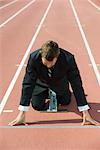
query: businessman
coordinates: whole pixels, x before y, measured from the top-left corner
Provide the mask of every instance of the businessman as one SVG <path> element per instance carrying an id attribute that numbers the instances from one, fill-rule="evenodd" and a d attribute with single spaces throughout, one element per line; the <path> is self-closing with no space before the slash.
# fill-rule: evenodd
<path id="1" fill-rule="evenodd" d="M 89 112 L 90 107 L 89 106 L 87 102 L 84 90 L 82 85 L 82 81 L 80 75 L 80 73 L 75 60 L 74 55 L 67 51 L 59 47 L 57 43 L 53 41 L 46 41 L 41 47 L 41 48 L 31 53 L 28 62 L 26 69 L 26 72 L 23 80 L 22 87 L 22 92 L 19 107 L 19 113 L 15 120 L 14 120 L 8 124 L 12 126 L 20 124 L 25 124 L 25 117 L 26 113 L 29 109 L 30 103 L 34 109 L 38 111 L 49 109 L 47 104 L 46 101 L 48 99 L 49 93 L 49 89 L 50 89 L 56 93 L 57 102 L 57 106 L 59 109 L 59 105 L 67 105 L 70 103 L 71 99 L 71 93 L 69 87 L 69 85 L 71 85 L 73 92 L 75 96 L 78 108 L 79 111 L 83 114 L 82 116 L 83 120 L 82 125 L 84 125 L 87 121 L 91 124 L 95 125 L 99 125 L 99 123 L 93 119 Z"/>

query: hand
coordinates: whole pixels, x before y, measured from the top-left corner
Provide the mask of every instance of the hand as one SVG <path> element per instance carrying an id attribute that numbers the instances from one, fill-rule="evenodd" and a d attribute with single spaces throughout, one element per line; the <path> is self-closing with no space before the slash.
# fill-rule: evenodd
<path id="1" fill-rule="evenodd" d="M 18 115 L 15 120 L 14 120 L 7 125 L 13 126 L 18 125 L 19 125 L 23 124 L 26 125 L 25 120 L 25 112 L 21 111 L 20 111 Z"/>
<path id="2" fill-rule="evenodd" d="M 94 120 L 90 115 L 88 111 L 88 110 L 84 111 L 83 112 L 83 120 L 82 125 L 96 125 L 96 126 L 100 125 L 100 123 Z"/>

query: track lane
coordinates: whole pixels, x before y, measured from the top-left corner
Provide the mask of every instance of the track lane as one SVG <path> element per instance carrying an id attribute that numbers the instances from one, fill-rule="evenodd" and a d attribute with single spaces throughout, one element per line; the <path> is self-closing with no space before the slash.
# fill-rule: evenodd
<path id="1" fill-rule="evenodd" d="M 99 30 L 100 22 L 100 18 L 99 20 L 100 13 L 95 9 L 89 5 L 90 4 L 86 2 L 88 1 L 83 1 L 84 5 L 81 4 L 83 3 L 77 2 L 79 3 L 75 2 L 74 3 L 76 8 L 82 25 L 83 25 L 83 29 L 85 33 L 89 43 L 92 53 L 96 63 L 97 64 L 100 64 L 99 53 L 100 46 L 99 42 L 100 28 Z M 91 90 L 91 94 L 92 92 L 94 93 L 90 95 L 92 96 L 91 99 L 94 99 L 94 102 L 98 101 L 99 103 L 100 97 L 99 93 L 100 89 L 100 87 L 98 84 L 97 86 L 97 81 L 93 82 L 93 78 L 92 76 L 91 78 L 91 76 L 94 72 L 91 74 L 90 74 L 89 78 L 92 79 L 88 85 L 87 88 L 88 86 Z M 93 71 L 93 66 L 89 65 L 92 63 L 89 63 L 88 66 L 90 67 L 91 71 Z M 100 70 L 98 65 L 97 66 L 99 73 L 99 78 L 100 76 Z M 89 9 L 86 8 L 88 7 Z M 95 88 L 95 93 L 94 91 Z M 89 86 L 90 84 L 90 88 Z"/>
<path id="2" fill-rule="evenodd" d="M 99 108 L 97 109 L 100 109 L 100 105 L 99 104 L 100 97 L 99 93 L 100 89 L 99 85 L 96 79 L 96 77 L 93 70 L 93 67 L 90 67 L 91 62 L 88 62 L 87 65 L 88 67 L 85 66 L 84 61 L 84 56 L 83 59 L 83 64 L 81 72 L 83 76 L 83 81 L 85 85 L 86 82 L 85 90 L 86 88 L 86 92 L 88 95 L 88 100 L 96 103 L 99 105 Z M 76 4 L 74 0 L 74 4 L 76 9 L 78 13 L 78 15 L 80 19 L 83 29 L 85 32 L 87 38 L 89 42 L 89 45 L 91 45 L 93 41 L 95 44 L 95 38 L 97 42 L 99 41 L 98 38 L 98 36 L 93 38 L 91 41 L 91 32 L 89 28 L 87 29 L 89 30 L 85 30 L 85 26 L 86 28 L 85 24 L 86 22 L 86 26 L 88 24 L 90 19 L 92 20 L 92 16 L 91 15 L 94 11 L 95 16 L 95 19 L 98 20 L 98 12 L 93 8 L 93 6 L 91 11 L 91 9 L 91 7 L 89 7 L 88 4 L 86 1 L 78 2 Z M 87 52 L 86 47 L 84 52 L 84 48 L 83 51 L 85 58 L 87 54 Z M 97 56 L 97 57 L 94 57 L 96 62 L 97 63 L 98 63 L 98 55 L 99 55 L 97 51 Z M 93 56 L 94 56 L 94 52 L 91 46 Z M 95 45 L 95 49 L 96 51 L 96 47 L 98 51 L 98 48 Z M 93 10 L 93 12 L 90 14 L 89 14 L 92 10 Z M 83 17 L 85 21 L 84 23 L 82 19 L 83 19 Z M 89 9 L 87 9 L 87 6 L 90 8 L 90 9 Z M 88 75 L 86 75 L 86 72 L 88 72 Z M 93 25 L 92 28 L 94 32 L 95 32 L 93 28 Z M 91 70 L 91 74 L 90 72 L 89 70 Z M 98 31 L 99 33 L 99 28 Z M 99 67 L 98 70 L 99 72 Z M 95 13 L 96 11 L 97 13 Z M 94 42 L 93 40 L 94 38 Z M 85 69 L 85 73 L 84 71 Z M 95 93 L 94 91 L 95 89 Z M 80 67 L 81 69 L 81 66 Z"/>
<path id="3" fill-rule="evenodd" d="M 6 5 L 7 5 L 7 4 L 12 2 L 12 0 L 6 0 L 8 1 L 3 0 L 1 1 L 0 2 L 0 7 Z"/>
<path id="4" fill-rule="evenodd" d="M 100 63 L 99 54 L 100 45 L 99 43 L 100 27 L 99 29 L 100 23 L 100 12 L 95 9 L 89 5 L 90 4 L 86 1 L 84 1 L 84 6 L 85 7 L 82 7 L 80 2 L 76 3 L 78 2 L 75 3 L 76 8 L 79 13 L 78 14 L 81 22 L 83 26 L 83 28 L 85 32 L 87 38 L 93 54 L 95 60 L 98 65 Z M 85 6 L 88 6 L 89 9 L 88 10 Z M 84 12 L 84 14 L 81 13 Z M 78 11 L 81 10 L 80 12 Z"/>
<path id="5" fill-rule="evenodd" d="M 98 83 L 100 87 L 100 75 L 98 69 L 96 65 L 96 62 L 92 53 L 92 51 L 89 44 L 87 37 L 82 27 L 80 20 L 78 16 L 77 11 L 73 2 L 73 0 L 69 0 L 70 2 L 70 4 L 72 8 L 73 13 L 75 17 L 75 19 L 76 21 L 81 35 L 84 43 L 89 57 L 92 65 L 93 67 L 94 72 L 96 76 L 96 78 L 98 82 Z"/>
<path id="6" fill-rule="evenodd" d="M 17 2 L 19 0 L 16 0 L 12 1 L 2 6 L 0 6 L 0 10 L 5 8 Z"/>
<path id="7" fill-rule="evenodd" d="M 17 17 L 19 15 L 34 3 L 35 3 L 36 0 L 31 0 L 30 2 L 24 3 L 26 2 L 21 2 L 21 5 L 20 3 L 16 3 L 15 8 L 14 6 L 9 8 L 6 8 L 7 12 L 5 10 L 1 10 L 1 13 L 0 11 L 1 15 L 1 19 L 0 28 L 4 27 L 4 26 L 14 19 L 16 18 L 14 17 Z M 16 7 L 17 9 L 18 10 L 15 9 Z M 17 7 L 18 5 L 18 9 Z"/>
<path id="8" fill-rule="evenodd" d="M 92 3 L 95 3 L 93 4 L 100 8 L 100 1 L 98 0 L 90 0 Z"/>
<path id="9" fill-rule="evenodd" d="M 39 2 L 34 4 L 36 5 L 30 6 L 32 7 L 23 14 L 4 28 L 1 30 L 2 40 L 2 48 L 1 55 L 2 53 L 1 61 L 2 79 L 1 85 L 2 89 L 2 92 L 0 98 L 1 100 L 2 98 L 8 87 L 8 86 L 10 83 L 16 70 L 17 70 L 17 64 L 20 64 L 21 59 L 22 59 L 29 44 L 32 37 L 35 33 L 43 15 L 49 2 L 49 1 L 40 2 L 38 1 Z M 35 12 L 37 9 L 38 11 L 38 13 L 36 14 L 33 13 L 33 8 Z M 38 5 L 40 5 L 41 9 L 42 10 L 38 10 Z M 12 59 L 9 59 L 9 56 L 10 58 L 12 54 Z M 6 71 L 7 73 L 7 77 L 3 75 L 6 75 Z M 6 45 L 5 42 L 5 38 L 6 40 Z M 8 54 L 7 56 L 7 52 L 8 50 Z M 27 21 L 26 19 L 27 17 Z M 28 24 L 27 22 L 28 20 Z M 27 31 L 28 29 L 28 33 Z M 17 34 L 16 32 L 17 30 Z"/>

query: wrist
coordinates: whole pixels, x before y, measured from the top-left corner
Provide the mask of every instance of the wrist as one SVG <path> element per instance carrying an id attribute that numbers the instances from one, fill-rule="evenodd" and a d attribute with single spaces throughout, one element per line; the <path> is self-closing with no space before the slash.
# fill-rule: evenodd
<path id="1" fill-rule="evenodd" d="M 83 114 L 89 114 L 89 111 L 87 110 L 82 111 Z"/>
<path id="2" fill-rule="evenodd" d="M 19 114 L 20 113 L 21 114 L 25 114 L 25 111 L 20 110 Z"/>
<path id="3" fill-rule="evenodd" d="M 27 106 L 19 105 L 18 110 L 26 112 L 29 110 L 29 106 Z"/>
<path id="4" fill-rule="evenodd" d="M 83 116 L 91 118 L 91 116 L 88 110 L 84 110 L 86 111 L 83 111 Z"/>
<path id="5" fill-rule="evenodd" d="M 83 110 L 83 112 L 88 112 L 88 110 Z"/>

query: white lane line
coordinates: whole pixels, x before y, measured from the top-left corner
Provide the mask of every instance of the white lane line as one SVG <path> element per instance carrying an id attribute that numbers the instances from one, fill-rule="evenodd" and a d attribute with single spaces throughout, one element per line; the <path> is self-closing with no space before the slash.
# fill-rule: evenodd
<path id="1" fill-rule="evenodd" d="M 20 65 L 21 64 L 16 64 L 16 67 L 19 67 Z M 27 65 L 28 64 L 24 64 L 23 67 L 26 67 Z"/>
<path id="2" fill-rule="evenodd" d="M 88 42 L 87 40 L 84 32 L 79 19 L 76 11 L 73 3 L 72 0 L 68 0 L 70 1 L 70 4 L 72 8 L 75 18 L 77 23 L 82 37 L 87 50 L 89 57 L 91 62 L 96 76 L 99 86 L 100 86 L 100 74 L 97 67 L 93 56 Z"/>
<path id="3" fill-rule="evenodd" d="M 94 3 L 90 0 L 87 1 L 93 6 L 100 11 L 100 7 L 99 7 Z"/>
<path id="4" fill-rule="evenodd" d="M 1 28 L 13 19 L 23 11 L 27 8 L 33 3 L 37 0 L 33 0 L 25 6 L 12 16 L 5 21 L 1 24 L 0 23 L 0 28 Z"/>
<path id="5" fill-rule="evenodd" d="M 10 95 L 17 80 L 19 76 L 23 66 L 25 64 L 26 58 L 27 58 L 32 47 L 39 33 L 44 21 L 45 20 L 48 13 L 50 9 L 53 2 L 53 0 L 51 0 L 42 18 L 39 25 L 38 26 L 38 27 L 34 35 L 33 36 L 31 41 L 26 51 L 25 55 L 24 55 L 20 64 L 11 82 L 2 100 L 0 104 L 0 114 L 1 114 L 8 99 Z"/>
<path id="6" fill-rule="evenodd" d="M 2 111 L 8 113 L 13 112 L 13 110 L 4 110 Z"/>
<path id="7" fill-rule="evenodd" d="M 100 64 L 96 64 L 97 67 L 100 67 Z M 90 64 L 88 65 L 92 67 L 92 64 Z"/>
<path id="8" fill-rule="evenodd" d="M 9 6 L 13 4 L 19 0 L 15 0 L 11 2 L 1 7 L 0 6 L 0 10 Z"/>

